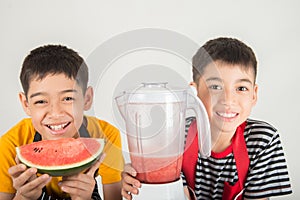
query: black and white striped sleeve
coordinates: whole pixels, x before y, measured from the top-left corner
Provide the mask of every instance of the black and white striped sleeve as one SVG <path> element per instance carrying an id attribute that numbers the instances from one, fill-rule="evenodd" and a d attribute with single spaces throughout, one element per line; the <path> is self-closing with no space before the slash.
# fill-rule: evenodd
<path id="1" fill-rule="evenodd" d="M 250 166 L 249 173 L 246 182 L 246 189 L 244 195 L 245 198 L 254 199 L 271 197 L 272 196 L 279 196 L 292 193 L 289 176 L 288 174 L 287 165 L 280 137 L 276 129 L 270 125 L 264 122 L 256 122 L 252 124 L 250 120 L 247 128 L 249 132 L 246 139 L 247 143 L 248 153 L 251 161 Z"/>

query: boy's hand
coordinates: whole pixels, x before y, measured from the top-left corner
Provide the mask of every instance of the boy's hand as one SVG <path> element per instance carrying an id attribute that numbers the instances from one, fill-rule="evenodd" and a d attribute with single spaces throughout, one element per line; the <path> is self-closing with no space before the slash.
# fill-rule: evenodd
<path id="1" fill-rule="evenodd" d="M 50 175 L 45 174 L 39 177 L 38 178 L 36 174 L 38 169 L 34 168 L 28 168 L 23 164 L 21 164 L 17 157 L 15 160 L 16 160 L 17 165 L 13 166 L 14 167 L 9 168 L 9 173 L 12 179 L 14 188 L 17 190 L 16 196 L 22 197 L 20 198 L 23 199 L 27 199 L 29 200 L 38 199 L 42 193 L 42 189 L 51 179 Z"/>
<path id="2" fill-rule="evenodd" d="M 130 164 L 126 164 L 122 173 L 122 188 L 121 193 L 124 198 L 128 200 L 130 200 L 132 199 L 132 195 L 130 194 L 134 194 L 137 195 L 139 191 L 138 190 L 141 186 L 141 185 L 140 181 L 135 178 L 136 174 L 137 174 L 135 170 Z"/>
<path id="3" fill-rule="evenodd" d="M 59 185 L 63 191 L 70 194 L 72 200 L 90 200 L 92 196 L 92 195 L 96 182 L 94 175 L 96 171 L 99 167 L 105 155 L 103 157 L 103 154 L 100 160 L 99 160 L 93 165 L 84 173 L 80 173 L 75 175 L 62 177 L 64 178 L 63 179 L 59 184 Z"/>

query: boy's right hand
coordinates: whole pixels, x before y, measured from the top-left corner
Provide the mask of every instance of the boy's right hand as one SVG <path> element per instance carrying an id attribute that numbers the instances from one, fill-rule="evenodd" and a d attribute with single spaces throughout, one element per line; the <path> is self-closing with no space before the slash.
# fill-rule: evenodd
<path id="1" fill-rule="evenodd" d="M 135 178 L 137 173 L 136 173 L 135 169 L 130 165 L 132 164 L 126 164 L 122 173 L 122 188 L 121 193 L 124 198 L 128 200 L 130 200 L 132 199 L 132 195 L 130 194 L 134 194 L 137 195 L 139 191 L 138 190 L 141 186 L 141 185 L 140 181 Z"/>
<path id="2" fill-rule="evenodd" d="M 17 157 L 16 159 L 17 165 L 11 167 L 8 171 L 12 179 L 14 188 L 17 190 L 16 197 L 18 197 L 18 199 L 27 199 L 29 200 L 38 199 L 42 193 L 42 188 L 49 182 L 50 182 L 51 178 L 48 174 L 44 174 L 40 176 L 38 178 L 36 174 L 38 169 L 34 168 L 28 168 L 23 164 L 21 164 Z"/>

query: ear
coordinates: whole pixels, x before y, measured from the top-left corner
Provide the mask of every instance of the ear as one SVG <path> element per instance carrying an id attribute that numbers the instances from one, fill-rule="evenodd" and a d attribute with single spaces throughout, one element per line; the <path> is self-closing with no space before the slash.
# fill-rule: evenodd
<path id="1" fill-rule="evenodd" d="M 196 88 L 197 90 L 197 84 L 194 82 L 190 82 L 189 85 Z"/>
<path id="2" fill-rule="evenodd" d="M 92 105 L 93 101 L 93 89 L 92 87 L 88 87 L 86 90 L 85 96 L 84 99 L 84 110 L 86 111 L 90 109 Z"/>
<path id="3" fill-rule="evenodd" d="M 189 85 L 190 87 L 193 91 L 196 96 L 198 92 L 197 90 L 198 88 L 197 89 L 197 84 L 194 82 L 190 82 Z"/>
<path id="4" fill-rule="evenodd" d="M 253 104 L 253 106 L 256 105 L 258 96 L 258 86 L 256 83 L 254 86 L 253 100 L 252 106 Z"/>
<path id="5" fill-rule="evenodd" d="M 25 113 L 29 116 L 31 116 L 31 114 L 29 106 L 28 101 L 25 94 L 22 92 L 20 92 L 19 95 L 19 99 Z"/>

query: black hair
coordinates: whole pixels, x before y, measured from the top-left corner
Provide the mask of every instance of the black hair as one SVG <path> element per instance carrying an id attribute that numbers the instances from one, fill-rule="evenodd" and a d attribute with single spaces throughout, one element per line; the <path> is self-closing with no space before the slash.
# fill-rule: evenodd
<path id="1" fill-rule="evenodd" d="M 242 66 L 246 70 L 253 68 L 254 74 L 254 83 L 256 78 L 257 72 L 257 61 L 254 53 L 252 49 L 244 43 L 237 39 L 233 38 L 220 37 L 215 39 L 210 40 L 203 45 L 196 53 L 193 57 L 192 61 L 193 65 L 193 81 L 198 83 L 200 77 L 203 73 L 206 66 L 212 62 L 219 61 L 231 64 L 238 64 Z"/>
<path id="2" fill-rule="evenodd" d="M 78 53 L 71 49 L 61 45 L 45 45 L 32 50 L 28 56 L 24 59 L 20 75 L 20 79 L 25 95 L 27 95 L 29 88 L 30 83 L 35 77 L 38 81 L 44 78 L 50 74 L 65 74 L 68 78 L 76 80 L 82 89 L 84 94 L 87 88 L 88 76 L 88 69 L 86 64 L 84 60 Z"/>

